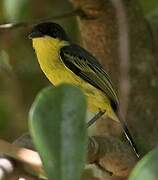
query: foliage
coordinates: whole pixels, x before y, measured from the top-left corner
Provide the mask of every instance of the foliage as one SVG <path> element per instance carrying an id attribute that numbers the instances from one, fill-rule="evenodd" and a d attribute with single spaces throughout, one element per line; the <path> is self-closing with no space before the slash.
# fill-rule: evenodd
<path id="1" fill-rule="evenodd" d="M 129 178 L 129 180 L 157 180 L 158 178 L 158 147 L 157 147 L 142 158 L 135 167 Z"/>
<path id="2" fill-rule="evenodd" d="M 77 180 L 81 175 L 84 165 L 85 161 L 86 143 L 86 125 L 85 121 L 86 113 L 86 101 L 85 97 L 82 92 L 78 88 L 67 85 L 62 85 L 55 88 L 51 87 L 44 89 L 36 98 L 31 109 L 30 114 L 30 130 L 35 144 L 40 154 L 43 161 L 44 167 L 49 179 L 68 180 Z"/>
<path id="3" fill-rule="evenodd" d="M 156 0 L 149 0 L 151 1 L 147 0 L 140 0 L 140 2 L 143 8 L 145 15 L 150 21 L 157 20 L 158 20 L 158 1 Z"/>

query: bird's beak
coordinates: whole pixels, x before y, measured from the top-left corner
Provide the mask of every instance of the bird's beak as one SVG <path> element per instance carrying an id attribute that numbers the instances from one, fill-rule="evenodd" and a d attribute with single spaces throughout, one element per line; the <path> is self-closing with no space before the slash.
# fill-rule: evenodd
<path id="1" fill-rule="evenodd" d="M 29 40 L 30 39 L 36 38 L 43 37 L 43 34 L 39 31 L 32 31 L 28 36 Z"/>

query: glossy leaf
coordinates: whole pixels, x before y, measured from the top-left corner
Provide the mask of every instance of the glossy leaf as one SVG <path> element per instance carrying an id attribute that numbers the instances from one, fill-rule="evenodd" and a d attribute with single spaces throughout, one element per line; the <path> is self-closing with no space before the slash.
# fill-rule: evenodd
<path id="1" fill-rule="evenodd" d="M 158 147 L 156 148 L 150 152 L 144 157 L 140 160 L 132 172 L 129 178 L 129 180 L 157 180 L 158 178 Z"/>
<path id="2" fill-rule="evenodd" d="M 80 178 L 81 173 L 84 166 L 86 147 L 86 137 L 87 139 L 86 130 L 86 125 L 85 121 L 86 113 L 86 99 L 81 90 L 75 87 L 68 85 L 62 85 L 55 88 L 51 87 L 44 90 L 38 95 L 31 109 L 29 119 L 30 130 L 35 144 L 43 162 L 43 163 L 48 179 L 69 180 L 76 180 Z"/>

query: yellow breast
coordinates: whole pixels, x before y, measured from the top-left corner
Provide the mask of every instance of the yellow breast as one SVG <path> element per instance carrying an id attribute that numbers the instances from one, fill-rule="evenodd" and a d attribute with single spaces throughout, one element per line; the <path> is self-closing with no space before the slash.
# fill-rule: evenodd
<path id="1" fill-rule="evenodd" d="M 57 85 L 64 82 L 67 83 L 81 83 L 81 79 L 78 77 L 65 66 L 60 58 L 60 48 L 68 44 L 67 42 L 58 40 L 59 39 L 53 39 L 49 37 L 44 37 L 46 38 L 37 38 L 33 39 L 33 46 L 36 52 L 39 63 L 41 68 L 49 80 L 55 85 Z"/>
<path id="2" fill-rule="evenodd" d="M 110 103 L 108 99 L 105 95 L 104 93 L 97 89 L 93 86 L 83 80 L 66 67 L 60 58 L 60 50 L 63 46 L 68 45 L 68 42 L 57 40 L 59 39 L 54 39 L 50 37 L 46 36 L 46 37 L 33 39 L 33 46 L 35 50 L 40 66 L 42 70 L 45 74 L 51 83 L 55 85 L 58 85 L 62 83 L 69 83 L 81 87 L 88 98 L 88 102 L 89 110 L 93 112 L 97 112 L 100 109 L 104 109 L 112 112 L 107 113 L 109 114 L 113 114 L 112 109 L 108 108 Z"/>

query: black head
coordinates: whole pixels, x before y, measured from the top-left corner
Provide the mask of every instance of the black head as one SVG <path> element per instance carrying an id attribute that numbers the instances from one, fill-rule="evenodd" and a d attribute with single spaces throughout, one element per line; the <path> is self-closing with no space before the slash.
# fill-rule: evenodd
<path id="1" fill-rule="evenodd" d="M 35 26 L 34 27 L 32 31 L 29 35 L 30 40 L 31 39 L 40 37 L 49 36 L 55 38 L 57 38 L 62 40 L 69 41 L 69 39 L 62 27 L 58 24 L 51 22 L 43 22 L 45 23 L 41 23 Z"/>

